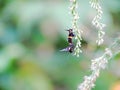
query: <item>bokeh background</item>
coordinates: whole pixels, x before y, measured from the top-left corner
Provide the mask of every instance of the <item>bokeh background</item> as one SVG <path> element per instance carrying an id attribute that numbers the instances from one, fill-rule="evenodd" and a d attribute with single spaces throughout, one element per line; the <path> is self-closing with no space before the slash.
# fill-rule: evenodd
<path id="1" fill-rule="evenodd" d="M 97 38 L 97 29 L 90 23 L 95 15 L 95 10 L 91 8 L 89 4 L 89 0 L 78 0 L 79 6 L 78 4 L 78 9 L 80 17 L 79 24 L 80 28 L 84 31 L 83 35 L 82 48 L 83 52 L 79 58 L 69 53 L 63 52 L 58 51 L 68 45 L 67 40 L 67 35 L 68 33 L 64 30 L 71 28 L 71 22 L 72 18 L 69 12 L 69 7 L 70 5 L 69 0 L 0 0 L 0 90 L 76 90 L 79 83 L 83 82 L 83 75 L 90 75 L 90 60 L 101 55 L 106 47 L 107 47 L 113 42 L 116 37 L 120 36 L 120 0 L 101 0 L 100 2 L 103 8 L 103 18 L 100 22 L 106 23 L 107 27 L 104 29 L 106 33 L 104 45 L 98 47 L 95 42 Z M 110 60 L 106 70 L 102 71 L 99 78 L 97 80 L 95 88 L 92 90 L 120 90 L 120 54 L 116 56 L 111 60 Z"/>

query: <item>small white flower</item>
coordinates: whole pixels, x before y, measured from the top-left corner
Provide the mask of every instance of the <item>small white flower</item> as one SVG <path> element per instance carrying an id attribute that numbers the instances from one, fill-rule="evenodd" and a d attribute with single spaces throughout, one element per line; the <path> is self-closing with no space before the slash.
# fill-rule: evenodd
<path id="1" fill-rule="evenodd" d="M 96 42 L 99 46 L 100 45 L 102 44 L 104 40 L 103 39 L 100 39 L 96 40 Z"/>
<path id="2" fill-rule="evenodd" d="M 101 14 L 99 14 L 95 16 L 97 17 L 95 18 L 101 19 L 102 18 Z"/>
<path id="3" fill-rule="evenodd" d="M 76 14 L 74 18 L 75 20 L 79 19 L 79 16 Z"/>
<path id="4" fill-rule="evenodd" d="M 101 30 L 98 32 L 98 37 L 100 38 L 104 38 L 103 37 L 105 34 L 105 32 Z"/>
<path id="5" fill-rule="evenodd" d="M 112 56 L 113 55 L 111 50 L 108 48 L 105 49 L 107 56 L 108 54 L 111 58 Z"/>
<path id="6" fill-rule="evenodd" d="M 70 2 L 75 2 L 75 0 L 70 0 Z"/>
<path id="7" fill-rule="evenodd" d="M 74 8 L 74 6 L 72 6 L 71 5 L 70 10 L 73 10 Z"/>

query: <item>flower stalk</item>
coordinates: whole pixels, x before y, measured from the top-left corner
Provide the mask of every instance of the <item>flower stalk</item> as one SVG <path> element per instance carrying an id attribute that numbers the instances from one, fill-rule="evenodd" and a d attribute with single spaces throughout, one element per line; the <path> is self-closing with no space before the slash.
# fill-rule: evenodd
<path id="1" fill-rule="evenodd" d="M 90 0 L 90 2 L 89 2 L 92 8 L 96 9 L 97 14 L 96 15 L 92 21 L 92 23 L 98 30 L 99 28 L 98 33 L 98 40 L 96 40 L 96 43 L 99 45 L 101 45 L 103 42 L 104 41 L 103 38 L 105 34 L 105 31 L 104 33 L 103 29 L 106 25 L 100 22 L 100 21 L 102 18 L 102 16 L 103 12 L 101 7 L 99 3 L 99 0 Z"/>
<path id="2" fill-rule="evenodd" d="M 70 9 L 71 14 L 73 18 L 72 19 L 72 24 L 73 32 L 74 32 L 76 36 L 75 35 L 76 43 L 74 50 L 75 51 L 74 54 L 75 55 L 78 57 L 80 56 L 78 55 L 82 52 L 81 47 L 81 43 L 82 37 L 81 36 L 82 30 L 79 30 L 78 25 L 79 16 L 77 10 L 77 0 L 70 0 L 71 4 Z"/>
<path id="3" fill-rule="evenodd" d="M 107 65 L 108 61 L 109 60 L 115 56 L 116 54 L 120 53 L 120 38 L 118 38 L 114 41 L 116 42 L 112 42 L 114 43 L 110 46 L 108 47 L 110 48 L 106 48 L 104 53 L 103 54 L 103 55 L 98 58 L 91 60 L 91 67 L 90 68 L 92 73 L 90 74 L 92 75 L 86 76 L 84 77 L 84 81 L 80 84 L 79 85 L 77 90 L 90 90 L 95 86 L 95 82 L 96 80 L 99 76 L 101 69 L 105 69 Z"/>

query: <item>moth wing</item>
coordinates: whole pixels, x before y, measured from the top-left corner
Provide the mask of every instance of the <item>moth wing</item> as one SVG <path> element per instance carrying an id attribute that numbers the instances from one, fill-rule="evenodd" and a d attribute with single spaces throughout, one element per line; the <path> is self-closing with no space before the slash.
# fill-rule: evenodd
<path id="1" fill-rule="evenodd" d="M 67 47 L 61 50 L 59 51 L 66 51 L 66 52 L 70 50 L 70 47 Z"/>

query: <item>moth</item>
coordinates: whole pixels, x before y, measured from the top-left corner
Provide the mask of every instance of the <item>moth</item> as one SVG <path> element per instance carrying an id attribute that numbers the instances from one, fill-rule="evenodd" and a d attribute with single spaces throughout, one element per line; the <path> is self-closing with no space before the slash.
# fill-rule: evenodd
<path id="1" fill-rule="evenodd" d="M 68 46 L 65 48 L 59 51 L 64 51 L 72 53 L 74 50 L 74 45 L 72 41 L 73 37 L 75 37 L 74 32 L 73 34 L 73 29 L 69 29 L 65 31 L 68 31 Z"/>

